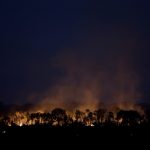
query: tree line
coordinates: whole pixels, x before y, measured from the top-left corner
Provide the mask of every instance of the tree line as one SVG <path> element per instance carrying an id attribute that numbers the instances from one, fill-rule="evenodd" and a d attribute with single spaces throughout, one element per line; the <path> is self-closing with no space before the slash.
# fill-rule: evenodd
<path id="1" fill-rule="evenodd" d="M 74 125 L 81 126 L 102 126 L 106 125 L 123 126 L 133 126 L 142 124 L 146 122 L 147 120 L 145 115 L 139 113 L 138 111 L 134 110 L 119 110 L 116 112 L 107 111 L 106 109 L 101 109 L 103 108 L 94 111 L 90 111 L 89 109 L 84 110 L 86 111 L 76 110 L 76 111 L 72 113 L 68 113 L 65 109 L 60 108 L 56 108 L 51 111 L 52 112 L 42 113 L 38 112 L 34 113 L 24 112 L 17 112 L 5 114 L 1 114 L 0 117 L 0 124 L 3 125 L 7 126 L 11 126 L 40 125 L 42 124 L 52 126 L 70 126 Z"/>

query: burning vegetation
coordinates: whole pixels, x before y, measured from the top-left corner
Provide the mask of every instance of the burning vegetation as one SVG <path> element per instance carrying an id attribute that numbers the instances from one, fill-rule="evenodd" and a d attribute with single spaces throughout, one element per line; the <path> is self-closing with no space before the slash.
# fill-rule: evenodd
<path id="1" fill-rule="evenodd" d="M 128 110 L 125 110 L 117 108 L 115 110 L 111 111 L 104 109 L 106 108 L 102 108 L 92 111 L 88 109 L 84 110 L 86 111 L 77 110 L 70 112 L 62 108 L 54 108 L 52 111 L 48 112 L 33 112 L 21 111 L 11 112 L 7 114 L 1 114 L 0 117 L 0 123 L 1 125 L 10 126 L 24 126 L 39 125 L 60 126 L 70 126 L 74 125 L 89 126 L 102 126 L 106 125 L 125 126 L 130 126 L 139 125 L 146 122 L 147 121 L 146 116 L 145 114 L 140 111 L 132 109 Z"/>
<path id="2" fill-rule="evenodd" d="M 51 84 L 46 91 L 41 92 L 29 93 L 27 100 L 36 105 L 27 110 L 23 108 L 14 111 L 7 111 L 7 113 L 0 114 L 0 122 L 2 125 L 13 126 L 20 126 L 43 125 L 41 124 L 52 126 L 70 126 L 74 125 L 91 126 L 101 126 L 109 124 L 119 126 L 127 126 L 138 125 L 143 123 L 147 121 L 147 117 L 144 113 L 140 106 L 136 105 L 139 100 L 142 99 L 141 94 L 139 90 L 139 80 L 136 72 L 132 64 L 132 60 L 129 55 L 125 54 L 117 54 L 121 57 L 115 57 L 109 58 L 107 52 L 106 55 L 109 59 L 103 60 L 103 58 L 96 54 L 92 55 L 93 53 L 85 55 L 87 53 L 80 54 L 80 52 L 67 51 L 67 52 L 63 54 L 59 54 L 60 58 L 56 56 L 52 62 L 51 70 L 55 71 L 56 76 L 54 80 Z"/>

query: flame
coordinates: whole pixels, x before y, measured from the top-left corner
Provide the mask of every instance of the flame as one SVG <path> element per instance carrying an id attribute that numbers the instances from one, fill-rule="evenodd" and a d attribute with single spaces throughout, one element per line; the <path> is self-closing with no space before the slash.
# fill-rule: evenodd
<path id="1" fill-rule="evenodd" d="M 9 114 L 9 118 L 6 122 L 8 126 L 12 126 L 14 124 L 21 127 L 22 126 L 26 125 L 27 126 L 38 124 L 48 124 L 53 126 L 57 126 L 58 125 L 62 126 L 65 122 L 64 118 L 62 119 L 58 122 L 57 118 L 54 119 L 51 115 L 51 112 L 45 113 L 47 112 L 40 111 L 38 110 L 33 113 L 31 112 L 17 112 Z M 68 124 L 70 124 L 74 122 L 81 122 L 83 125 L 92 127 L 99 122 L 98 119 L 98 115 L 97 117 L 96 111 L 92 111 L 88 109 L 87 109 L 84 111 L 77 110 L 73 112 L 67 111 L 65 111 L 66 113 L 67 120 L 66 120 Z M 102 122 L 101 122 L 102 124 L 109 121 L 113 122 L 119 125 L 120 123 L 121 125 L 124 121 L 124 118 L 121 117 L 117 119 L 117 114 L 121 108 L 126 108 L 121 106 L 120 109 L 115 110 L 114 108 L 111 110 L 114 110 L 110 112 L 110 110 L 108 111 L 104 111 L 104 117 Z M 128 111 L 132 110 L 137 112 L 141 116 L 143 116 L 143 112 L 142 109 L 139 108 L 141 107 L 134 106 L 134 107 L 131 105 L 132 106 L 125 110 Z M 137 124 L 141 124 L 145 118 L 140 119 L 138 118 L 136 122 Z M 126 124 L 130 125 L 130 121 Z M 138 111 L 136 111 L 136 108 L 138 108 Z M 78 113 L 78 117 L 77 115 L 76 113 Z"/>

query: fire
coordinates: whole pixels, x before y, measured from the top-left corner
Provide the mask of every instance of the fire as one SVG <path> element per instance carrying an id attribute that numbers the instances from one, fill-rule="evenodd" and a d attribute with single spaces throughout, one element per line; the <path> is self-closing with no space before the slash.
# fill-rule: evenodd
<path id="1" fill-rule="evenodd" d="M 23 126 L 23 122 L 20 122 L 19 126 L 21 126 L 19 127 Z"/>
<path id="2" fill-rule="evenodd" d="M 93 111 L 89 111 L 91 110 L 87 109 L 84 111 L 76 110 L 72 112 L 68 111 L 63 110 L 65 109 L 60 108 L 56 108 L 49 112 L 37 111 L 33 113 L 34 112 L 19 112 L 11 113 L 8 115 L 6 120 L 4 120 L 5 124 L 7 124 L 9 126 L 15 125 L 18 126 L 28 126 L 38 124 L 46 124 L 51 126 L 55 126 L 59 125 L 60 126 L 73 124 L 77 122 L 78 123 L 80 123 L 85 126 L 90 126 L 92 127 L 99 124 L 112 123 L 117 125 L 126 124 L 124 125 L 140 124 L 145 121 L 145 116 L 143 116 L 143 112 L 139 111 L 134 109 L 129 110 L 117 109 L 113 109 L 113 111 L 108 111 L 105 109 L 101 109 L 103 108 Z"/>
<path id="3" fill-rule="evenodd" d="M 119 125 L 120 124 L 123 122 L 123 118 L 120 118 L 118 121 Z"/>

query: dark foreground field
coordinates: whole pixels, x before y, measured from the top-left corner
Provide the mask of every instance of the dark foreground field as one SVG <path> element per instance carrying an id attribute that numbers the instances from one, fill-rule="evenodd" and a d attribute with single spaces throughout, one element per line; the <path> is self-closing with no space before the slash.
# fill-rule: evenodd
<path id="1" fill-rule="evenodd" d="M 17 143 L 21 143 L 24 145 L 32 145 L 39 146 L 37 145 L 61 146 L 62 144 L 69 147 L 70 143 L 72 146 L 72 148 L 78 145 L 91 146 L 106 146 L 118 147 L 121 143 L 122 147 L 135 146 L 141 145 L 146 147 L 147 145 L 149 146 L 150 133 L 149 126 L 126 127 L 114 127 L 110 126 L 102 127 L 52 127 L 44 125 L 43 126 L 41 125 L 37 126 L 33 125 L 35 126 L 30 126 L 16 127 L 18 126 L 1 128 L 1 131 L 0 135 L 1 141 L 5 142 L 6 143 L 12 142 L 17 145 Z"/>

